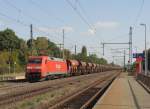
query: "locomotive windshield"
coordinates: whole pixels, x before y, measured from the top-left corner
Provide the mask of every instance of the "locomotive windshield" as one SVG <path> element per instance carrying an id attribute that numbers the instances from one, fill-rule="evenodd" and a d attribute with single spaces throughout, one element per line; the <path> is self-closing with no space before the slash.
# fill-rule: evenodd
<path id="1" fill-rule="evenodd" d="M 28 63 L 33 64 L 41 64 L 42 63 L 42 59 L 38 59 L 40 58 L 36 59 L 29 59 Z"/>

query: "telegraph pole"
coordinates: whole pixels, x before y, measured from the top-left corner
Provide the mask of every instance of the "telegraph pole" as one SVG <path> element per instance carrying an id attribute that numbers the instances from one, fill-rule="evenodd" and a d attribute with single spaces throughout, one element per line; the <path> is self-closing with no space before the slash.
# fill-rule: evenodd
<path id="1" fill-rule="evenodd" d="M 124 58 L 124 62 L 123 60 L 124 64 L 123 62 L 124 68 L 125 69 L 126 56 L 126 50 L 125 49 L 129 49 L 130 48 L 118 48 L 116 49 L 112 49 L 110 50 L 115 50 L 124 49 L 123 51 L 117 51 L 119 52 L 116 51 L 115 53 L 123 53 L 123 56 L 121 56 L 122 57 Z M 115 55 L 114 57 L 113 55 L 113 61 L 114 59 Z M 121 57 L 119 56 L 115 56 L 117 57 Z"/>
<path id="2" fill-rule="evenodd" d="M 30 32 L 31 44 L 31 57 L 33 53 L 33 27 L 31 23 L 30 28 Z"/>
<path id="3" fill-rule="evenodd" d="M 108 44 L 112 44 L 110 45 L 115 44 L 117 44 L 115 45 L 120 44 L 118 45 L 125 44 L 129 44 L 129 42 L 125 43 L 127 42 L 123 43 L 100 43 L 103 45 L 103 56 L 104 54 L 104 45 Z"/>
<path id="4" fill-rule="evenodd" d="M 75 57 L 76 55 L 76 44 L 75 46 Z"/>
<path id="5" fill-rule="evenodd" d="M 139 25 L 144 26 L 145 30 L 145 75 L 148 75 L 148 57 L 147 50 L 147 46 L 146 41 L 147 43 L 146 32 L 147 28 L 146 24 L 143 24 L 143 23 Z"/>
<path id="6" fill-rule="evenodd" d="M 124 51 L 124 69 L 125 71 L 125 66 L 126 54 L 125 49 Z"/>
<path id="7" fill-rule="evenodd" d="M 12 51 L 10 47 L 9 52 L 9 75 L 11 71 L 11 53 Z"/>
<path id="8" fill-rule="evenodd" d="M 129 34 L 129 62 L 130 66 L 132 63 L 132 29 L 134 28 L 130 27 Z"/>
<path id="9" fill-rule="evenodd" d="M 62 48 L 63 44 L 59 43 L 61 44 L 56 44 L 59 46 L 61 52 Z M 62 57 L 62 55 L 60 51 L 60 57 Z"/>
<path id="10" fill-rule="evenodd" d="M 63 59 L 65 59 L 64 48 L 64 29 L 62 30 L 63 36 Z"/>
<path id="11" fill-rule="evenodd" d="M 102 43 L 103 47 L 103 57 L 104 55 L 104 43 Z"/>

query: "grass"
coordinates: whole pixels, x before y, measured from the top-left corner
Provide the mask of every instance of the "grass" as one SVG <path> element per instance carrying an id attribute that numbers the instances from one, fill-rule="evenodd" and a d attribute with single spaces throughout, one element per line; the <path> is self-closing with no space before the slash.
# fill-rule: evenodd
<path id="1" fill-rule="evenodd" d="M 40 108 L 38 107 L 44 108 L 44 106 L 50 105 L 50 106 L 57 102 L 58 100 L 67 95 L 71 93 L 75 92 L 79 89 L 86 86 L 91 83 L 95 80 L 99 79 L 98 78 L 97 76 L 96 78 L 88 80 L 78 81 L 74 83 L 71 82 L 71 85 L 70 83 L 66 85 L 63 87 L 56 89 L 53 90 L 43 94 L 33 97 L 29 99 L 26 99 L 22 101 L 16 103 L 15 107 L 11 107 L 11 109 L 33 109 Z"/>
<path id="2" fill-rule="evenodd" d="M 76 90 L 78 88 L 75 88 L 79 85 L 74 85 L 72 86 L 68 84 L 68 85 L 65 86 L 65 87 L 55 90 L 53 90 L 44 94 L 36 96 L 37 97 L 30 98 L 30 100 L 28 99 L 25 100 L 17 103 L 16 107 L 12 108 L 15 109 L 36 109 L 38 107 L 47 105 L 52 104 L 57 100 L 66 95 L 67 95 L 72 92 Z"/>

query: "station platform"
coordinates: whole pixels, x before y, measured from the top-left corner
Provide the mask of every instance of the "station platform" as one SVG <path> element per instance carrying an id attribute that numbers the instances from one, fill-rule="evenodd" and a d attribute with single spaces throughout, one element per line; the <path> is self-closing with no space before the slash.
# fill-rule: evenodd
<path id="1" fill-rule="evenodd" d="M 93 108 L 94 109 L 150 109 L 150 94 L 136 81 L 134 77 L 128 76 L 126 75 L 128 74 L 121 74 L 118 78 L 117 77 L 108 89 L 101 98 L 96 104 Z"/>
<path id="2" fill-rule="evenodd" d="M 23 75 L 18 75 L 14 76 L 2 76 L 0 77 L 0 81 L 4 81 L 15 80 L 24 80 L 25 78 L 25 76 Z"/>

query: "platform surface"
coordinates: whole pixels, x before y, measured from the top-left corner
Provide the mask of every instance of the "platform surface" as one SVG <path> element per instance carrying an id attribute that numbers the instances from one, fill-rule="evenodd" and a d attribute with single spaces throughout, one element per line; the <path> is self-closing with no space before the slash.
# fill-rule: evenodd
<path id="1" fill-rule="evenodd" d="M 25 76 L 23 75 L 13 75 L 11 76 L 2 76 L 0 77 L 0 81 L 15 80 L 21 80 L 25 79 Z"/>
<path id="2" fill-rule="evenodd" d="M 96 104 L 93 109 L 150 109 L 150 94 L 147 92 L 145 90 L 134 78 L 135 77 L 130 77 L 124 74 L 121 75 L 121 76 L 116 79 L 108 89 L 106 92 Z"/>

